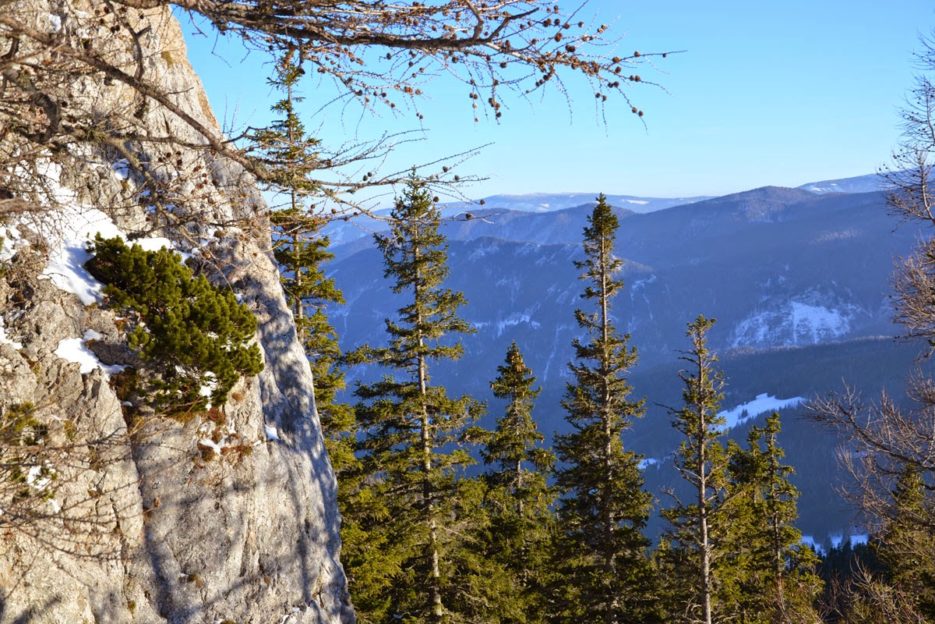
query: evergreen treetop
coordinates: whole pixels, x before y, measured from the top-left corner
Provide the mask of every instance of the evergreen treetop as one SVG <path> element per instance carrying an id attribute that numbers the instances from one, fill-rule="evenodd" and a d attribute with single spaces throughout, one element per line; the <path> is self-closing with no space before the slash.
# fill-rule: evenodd
<path id="1" fill-rule="evenodd" d="M 507 401 L 505 413 L 498 421 L 495 430 L 487 438 L 480 454 L 485 464 L 497 464 L 498 470 L 492 474 L 501 475 L 516 487 L 527 463 L 537 470 L 546 471 L 551 469 L 554 459 L 549 452 L 543 450 L 539 447 L 545 438 L 539 431 L 532 414 L 533 405 L 541 390 L 534 387 L 536 380 L 525 362 L 518 346 L 514 341 L 507 351 L 505 362 L 497 368 L 498 376 L 490 385 L 494 396 Z"/>
<path id="2" fill-rule="evenodd" d="M 263 183 L 289 192 L 292 210 L 296 208 L 297 199 L 307 196 L 319 189 L 319 185 L 311 179 L 310 173 L 323 167 L 319 158 L 320 141 L 307 135 L 304 125 L 296 111 L 296 104 L 303 100 L 295 91 L 296 85 L 304 73 L 297 50 L 290 50 L 281 56 L 275 66 L 275 74 L 267 80 L 271 86 L 284 92 L 284 97 L 273 105 L 272 110 L 282 116 L 273 121 L 270 127 L 256 130 L 250 134 L 252 155 L 257 165 L 263 169 Z"/>
<path id="3" fill-rule="evenodd" d="M 485 616 L 465 609 L 483 609 L 497 594 L 471 595 L 472 591 L 487 591 L 490 586 L 480 582 L 482 563 L 465 544 L 466 525 L 483 523 L 478 505 L 463 505 L 465 499 L 475 496 L 477 488 L 457 480 L 459 469 L 473 462 L 465 446 L 465 429 L 481 412 L 483 406 L 468 396 L 451 399 L 443 387 L 430 385 L 430 363 L 440 359 L 456 360 L 461 354 L 460 343 L 450 344 L 450 337 L 473 329 L 457 315 L 464 296 L 442 286 L 447 273 L 445 241 L 439 231 L 440 214 L 423 182 L 413 177 L 392 212 L 388 234 L 374 236 L 386 263 L 385 275 L 393 279 L 393 291 L 405 294 L 408 301 L 398 310 L 398 320 L 385 321 L 390 340 L 388 347 L 365 350 L 364 356 L 392 372 L 376 383 L 358 388 L 355 393 L 363 400 L 356 409 L 360 426 L 360 449 L 364 489 L 360 498 L 371 501 L 355 519 L 360 537 L 358 560 L 368 559 L 368 576 L 356 585 L 356 601 L 367 618 L 377 622 L 398 618 L 414 622 L 489 620 L 495 609 L 487 608 Z M 352 590 L 355 572 L 351 566 Z M 377 556 L 373 546 L 381 548 Z"/>
<path id="4" fill-rule="evenodd" d="M 565 578 L 559 600 L 563 618 L 612 623 L 653 621 L 657 616 L 654 575 L 646 553 L 649 543 L 642 532 L 648 519 L 651 497 L 643 489 L 643 479 L 638 467 L 639 456 L 623 448 L 621 434 L 644 410 L 643 401 L 630 398 L 632 389 L 627 376 L 637 358 L 636 348 L 629 346 L 629 336 L 617 333 L 611 318 L 611 300 L 623 285 L 616 276 L 623 264 L 613 253 L 618 220 L 601 194 L 584 230 L 584 260 L 575 263 L 587 284 L 581 297 L 595 305 L 593 313 L 578 309 L 574 313 L 579 326 L 587 332 L 587 341 L 574 339 L 575 362 L 568 365 L 575 382 L 568 384 L 562 404 L 573 433 L 557 436 L 555 447 L 561 463 L 555 480 L 563 495 L 559 505 L 560 538 L 558 552 Z"/>
<path id="5" fill-rule="evenodd" d="M 797 504 L 798 492 L 789 479 L 794 470 L 781 462 L 785 453 L 777 441 L 781 426 L 779 414 L 774 412 L 762 427 L 751 427 L 746 450 L 731 441 L 728 446 L 728 474 L 730 495 L 720 513 L 724 518 L 718 523 L 721 557 L 714 562 L 719 585 L 718 594 L 721 610 L 745 622 L 756 623 L 818 621 L 813 605 L 823 585 L 815 573 L 817 558 L 812 550 L 801 543 L 802 534 L 794 525 L 798 517 Z"/>
<path id="6" fill-rule="evenodd" d="M 891 512 L 878 539 L 874 543 L 874 548 L 881 562 L 885 565 L 890 582 L 912 599 L 918 612 L 935 622 L 935 546 L 933 542 L 935 519 L 932 515 L 932 499 L 920 469 L 913 464 L 907 463 L 902 466 L 892 493 L 893 504 Z"/>
<path id="7" fill-rule="evenodd" d="M 378 353 L 382 362 L 398 368 L 413 367 L 422 359 L 430 360 L 459 358 L 462 352 L 460 343 L 446 344 L 439 340 L 446 335 L 474 333 L 474 327 L 459 317 L 457 310 L 466 303 L 463 294 L 441 287 L 448 275 L 447 260 L 447 245 L 440 231 L 441 214 L 423 182 L 412 176 L 402 197 L 398 199 L 390 217 L 391 226 L 388 234 L 376 234 L 374 238 L 385 259 L 384 276 L 393 279 L 393 293 L 407 292 L 413 295 L 411 301 L 398 310 L 399 322 L 386 320 L 387 331 L 391 337 L 390 347 Z"/>
<path id="8" fill-rule="evenodd" d="M 707 347 L 707 335 L 715 321 L 700 315 L 688 325 L 687 334 L 692 347 L 680 357 L 689 364 L 689 370 L 678 373 L 684 385 L 682 395 L 683 407 L 672 410 L 673 425 L 683 436 L 675 461 L 676 468 L 690 487 L 694 499 L 691 503 L 679 501 L 676 506 L 661 512 L 672 526 L 666 538 L 671 547 L 669 553 L 681 578 L 668 580 L 680 586 L 674 592 L 680 604 L 671 605 L 679 616 L 712 624 L 717 606 L 715 594 L 716 584 L 714 562 L 720 555 L 717 542 L 720 531 L 718 513 L 725 499 L 727 485 L 726 454 L 719 440 L 723 433 L 724 418 L 719 413 L 723 384 L 722 374 L 716 369 L 717 356 Z"/>
<path id="9" fill-rule="evenodd" d="M 489 518 L 489 528 L 483 545 L 486 556 L 496 562 L 507 572 L 510 583 L 506 600 L 515 615 L 504 614 L 501 622 L 545 622 L 549 611 L 545 593 L 551 574 L 549 558 L 554 522 L 551 508 L 554 496 L 546 478 L 554 463 L 554 454 L 541 446 L 544 436 L 540 433 L 532 416 L 533 404 L 539 393 L 534 376 L 526 364 L 515 341 L 508 349 L 504 363 L 498 367 L 498 377 L 490 383 L 494 396 L 507 401 L 503 415 L 498 420 L 495 430 L 484 436 L 480 454 L 486 465 L 493 467 L 485 475 L 487 487 L 483 503 Z"/>

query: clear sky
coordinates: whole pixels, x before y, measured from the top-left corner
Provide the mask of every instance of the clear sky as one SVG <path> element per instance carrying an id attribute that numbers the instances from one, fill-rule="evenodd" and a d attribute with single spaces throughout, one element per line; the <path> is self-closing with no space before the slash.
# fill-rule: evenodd
<path id="1" fill-rule="evenodd" d="M 585 84 L 572 85 L 573 109 L 556 93 L 529 101 L 513 98 L 499 125 L 491 119 L 475 122 L 463 87 L 441 80 L 433 82 L 420 109 L 426 117 L 421 128 L 412 116 L 361 116 L 359 109 L 334 107 L 312 114 L 336 95 L 327 84 L 302 84 L 308 126 L 330 144 L 373 138 L 384 132 L 417 130 L 425 140 L 400 147 L 383 166 L 397 169 L 492 142 L 460 170 L 488 178 L 464 190 L 474 198 L 499 193 L 582 192 L 664 196 L 716 195 L 767 185 L 795 186 L 811 181 L 872 173 L 885 161 L 899 137 L 899 109 L 918 69 L 913 57 L 920 35 L 935 29 L 935 6 L 928 0 L 792 0 L 757 2 L 746 0 L 659 0 L 655 1 L 591 0 L 582 15 L 611 26 L 621 52 L 686 50 L 638 73 L 663 85 L 665 90 L 644 86 L 630 91 L 635 104 L 646 111 L 645 128 L 621 101 L 610 101 L 605 125 L 595 110 L 593 97 Z M 265 83 L 266 59 L 210 37 L 200 37 L 186 24 L 192 62 L 201 75 L 218 117 L 235 126 L 264 123 L 269 117 L 268 107 L 276 96 Z"/>

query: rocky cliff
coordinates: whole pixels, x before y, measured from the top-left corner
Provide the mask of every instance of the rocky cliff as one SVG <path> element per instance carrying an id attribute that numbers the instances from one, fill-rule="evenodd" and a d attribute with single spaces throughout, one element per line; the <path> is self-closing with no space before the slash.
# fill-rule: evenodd
<path id="1" fill-rule="evenodd" d="M 179 24 L 167 9 L 138 10 L 96 0 L 0 1 L 0 48 L 5 107 L 0 107 L 0 327 L 0 429 L 13 431 L 16 414 L 28 414 L 31 439 L 16 436 L 17 448 L 0 447 L 0 559 L 0 622 L 219 622 L 336 623 L 354 620 L 340 563 L 336 485 L 324 448 L 313 397 L 311 372 L 298 341 L 272 258 L 264 204 L 250 176 L 216 149 L 222 137 L 199 81 L 188 62 Z M 225 405 L 190 419 L 166 418 L 145 410 L 131 418 L 132 403 L 120 394 L 121 369 L 134 364 L 120 317 L 103 300 L 99 286 L 84 269 L 85 242 L 97 232 L 137 240 L 149 247 L 172 246 L 218 285 L 229 286 L 257 317 L 265 368 L 257 377 L 241 379 Z M 20 130 L 32 122 L 41 132 Z"/>

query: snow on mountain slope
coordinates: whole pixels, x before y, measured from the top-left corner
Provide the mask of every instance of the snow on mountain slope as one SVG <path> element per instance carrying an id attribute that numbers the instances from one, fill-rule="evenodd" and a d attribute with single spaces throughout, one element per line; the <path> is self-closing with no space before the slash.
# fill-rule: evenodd
<path id="1" fill-rule="evenodd" d="M 822 299 L 813 293 L 809 293 L 800 298 L 793 298 L 762 310 L 757 310 L 735 325 L 730 346 L 735 348 L 744 347 L 797 346 L 823 343 L 838 339 L 847 335 L 851 329 L 852 323 L 861 312 L 859 307 L 851 303 Z"/>
<path id="2" fill-rule="evenodd" d="M 827 180 L 807 183 L 800 186 L 798 188 L 817 194 L 838 193 L 861 193 L 879 191 L 888 189 L 884 178 L 877 174 L 868 174 L 865 175 L 840 179 Z"/>
<path id="3" fill-rule="evenodd" d="M 732 429 L 767 412 L 777 411 L 800 405 L 807 400 L 799 396 L 786 399 L 780 399 L 767 393 L 760 393 L 753 399 L 728 410 L 721 411 L 718 415 L 725 419 L 724 430 Z"/>

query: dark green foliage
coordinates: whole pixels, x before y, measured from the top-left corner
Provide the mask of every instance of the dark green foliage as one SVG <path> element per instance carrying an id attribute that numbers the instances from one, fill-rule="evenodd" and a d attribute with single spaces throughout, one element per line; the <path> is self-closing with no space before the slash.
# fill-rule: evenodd
<path id="1" fill-rule="evenodd" d="M 504 624 L 535 621 L 536 611 L 532 586 L 524 586 L 521 580 L 504 560 L 503 553 L 495 552 L 502 536 L 498 532 L 502 528 L 501 519 L 490 511 L 489 489 L 483 479 L 462 477 L 458 482 L 455 497 L 452 502 L 454 512 L 450 520 L 442 528 L 443 532 L 450 531 L 456 534 L 442 553 L 443 599 L 447 612 L 442 622 L 465 623 L 479 622 Z"/>
<path id="2" fill-rule="evenodd" d="M 585 260 L 575 265 L 584 271 L 581 278 L 588 282 L 582 297 L 595 303 L 596 312 L 574 311 L 579 326 L 587 332 L 588 342 L 574 341 L 577 362 L 569 365 L 575 381 L 568 386 L 563 404 L 573 433 L 556 437 L 556 452 L 561 463 L 555 479 L 563 496 L 559 508 L 560 535 L 557 550 L 559 572 L 556 620 L 568 622 L 651 622 L 657 618 L 656 578 L 647 554 L 649 543 L 643 534 L 651 506 L 651 496 L 642 490 L 643 480 L 638 467 L 639 456 L 624 449 L 620 435 L 644 410 L 643 401 L 629 398 L 632 390 L 627 377 L 638 356 L 627 335 L 618 335 L 610 316 L 610 302 L 623 285 L 616 277 L 622 262 L 612 254 L 618 221 L 601 194 L 584 231 Z"/>
<path id="3" fill-rule="evenodd" d="M 128 341 L 154 376 L 151 385 L 153 404 L 170 416 L 204 410 L 208 404 L 223 405 L 232 386 L 242 377 L 257 374 L 263 367 L 259 346 L 251 343 L 256 330 L 256 319 L 247 307 L 237 302 L 233 291 L 212 286 L 204 276 L 195 276 L 179 255 L 169 250 L 145 251 L 138 245 L 127 246 L 120 238 L 102 239 L 99 235 L 92 247 L 94 255 L 85 265 L 91 274 L 106 285 L 104 291 L 109 305 L 129 318 Z M 201 391 L 211 387 L 210 396 L 203 396 Z"/>
<path id="4" fill-rule="evenodd" d="M 882 573 L 884 568 L 876 552 L 876 548 L 872 543 L 852 545 L 850 540 L 845 540 L 837 547 L 832 547 L 825 553 L 820 555 L 816 553 L 819 562 L 818 567 L 818 573 L 822 580 L 826 591 L 834 585 L 844 584 L 858 570 L 865 570 L 874 575 Z"/>
<path id="5" fill-rule="evenodd" d="M 765 427 L 754 427 L 750 430 L 747 450 L 732 442 L 728 446 L 730 495 L 722 510 L 719 525 L 724 527 L 721 558 L 715 562 L 721 611 L 743 622 L 756 623 L 815 621 L 814 605 L 821 590 L 821 583 L 815 572 L 817 557 L 811 549 L 801 544 L 802 534 L 794 525 L 797 518 L 797 489 L 788 481 L 793 469 L 781 463 L 784 453 L 777 443 L 781 427 L 779 413 L 774 413 L 767 419 Z"/>
<path id="6" fill-rule="evenodd" d="M 507 401 L 504 415 L 498 419 L 496 429 L 484 436 L 480 454 L 485 464 L 492 467 L 485 475 L 487 490 L 484 502 L 490 521 L 485 546 L 490 558 L 498 562 L 509 575 L 512 585 L 509 599 L 519 617 L 500 616 L 502 622 L 545 622 L 549 607 L 544 595 L 550 576 L 549 553 L 554 525 L 551 507 L 555 497 L 546 480 L 555 460 L 551 451 L 540 447 L 544 439 L 532 417 L 533 404 L 539 391 L 517 345 L 513 343 L 508 350 L 504 364 L 498 367 L 498 376 L 491 384 L 494 396 Z"/>
<path id="7" fill-rule="evenodd" d="M 365 351 L 366 359 L 393 371 L 379 382 L 357 389 L 361 467 L 360 489 L 346 515 L 345 558 L 358 615 L 362 622 L 434 622 L 495 621 L 496 590 L 485 561 L 472 553 L 481 551 L 470 544 L 467 529 L 483 524 L 479 505 L 466 503 L 472 498 L 479 501 L 475 483 L 456 480 L 461 469 L 472 461 L 464 445 L 465 428 L 480 414 L 482 406 L 469 397 L 449 398 L 444 388 L 430 385 L 430 363 L 443 359 L 455 360 L 461 355 L 461 346 L 450 338 L 473 329 L 456 314 L 464 301 L 462 295 L 442 287 L 447 274 L 445 240 L 439 232 L 440 215 L 422 182 L 413 178 L 392 212 L 389 233 L 375 237 L 386 263 L 385 275 L 394 279 L 393 292 L 406 294 L 407 302 L 398 312 L 398 321 L 386 320 L 390 346 Z"/>
<path id="8" fill-rule="evenodd" d="M 673 411 L 673 426 L 684 436 L 674 463 L 682 476 L 690 485 L 695 501 L 683 502 L 661 512 L 671 525 L 666 537 L 672 562 L 663 564 L 678 574 L 668 579 L 671 584 L 668 591 L 676 601 L 670 605 L 670 619 L 676 621 L 700 621 L 711 624 L 716 606 L 715 590 L 717 585 L 714 564 L 722 553 L 721 546 L 725 527 L 718 517 L 727 494 L 727 463 L 724 449 L 720 441 L 724 419 L 718 415 L 722 394 L 723 380 L 715 365 L 717 358 L 707 347 L 707 335 L 715 321 L 699 315 L 689 326 L 687 334 L 693 347 L 680 358 L 689 364 L 689 370 L 679 374 L 685 386 L 682 395 L 683 407 Z"/>
<path id="9" fill-rule="evenodd" d="M 886 572 L 886 577 L 894 587 L 912 597 L 916 610 L 931 621 L 935 621 L 935 518 L 932 514 L 932 494 L 927 489 L 920 470 L 912 464 L 904 464 L 893 492 L 893 505 L 883 530 L 874 544 L 875 551 Z"/>
<path id="10" fill-rule="evenodd" d="M 823 583 L 824 592 L 821 601 L 823 608 L 823 621 L 834 623 L 852 621 L 854 602 L 861 602 L 859 587 L 866 575 L 880 579 L 883 569 L 872 544 L 862 544 L 852 545 L 849 540 L 844 540 L 839 547 L 833 547 L 823 554 L 815 554 L 819 558 L 818 573 Z"/>

